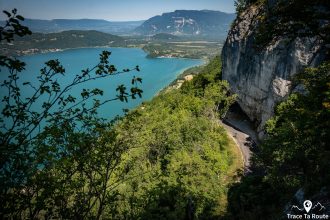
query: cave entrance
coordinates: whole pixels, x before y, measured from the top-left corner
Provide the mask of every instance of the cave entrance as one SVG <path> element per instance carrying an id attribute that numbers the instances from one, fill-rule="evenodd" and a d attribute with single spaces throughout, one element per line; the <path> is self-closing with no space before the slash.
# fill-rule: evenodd
<path id="1" fill-rule="evenodd" d="M 227 113 L 226 117 L 234 117 L 238 120 L 246 120 L 250 122 L 251 123 L 253 123 L 249 118 L 247 114 L 245 113 L 237 102 L 235 102 L 235 103 L 231 105 Z"/>
<path id="2" fill-rule="evenodd" d="M 252 138 L 254 142 L 258 144 L 258 136 L 256 130 L 256 123 L 252 122 L 250 119 L 237 102 L 235 102 L 229 109 L 226 115 L 223 120 L 223 124 L 224 123 L 232 127 L 237 130 L 238 130 L 247 134 Z"/>

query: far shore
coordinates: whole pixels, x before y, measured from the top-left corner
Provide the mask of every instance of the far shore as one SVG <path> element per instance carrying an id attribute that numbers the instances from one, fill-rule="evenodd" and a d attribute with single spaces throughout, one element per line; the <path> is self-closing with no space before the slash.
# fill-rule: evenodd
<path id="1" fill-rule="evenodd" d="M 34 49 L 36 48 L 29 49 L 34 51 L 30 52 L 29 52 L 25 54 L 19 55 L 17 57 L 27 56 L 39 54 L 52 53 L 61 52 L 69 50 L 81 49 L 98 48 L 136 48 L 143 49 L 139 47 L 123 47 L 107 45 L 103 45 L 105 46 L 99 46 L 81 47 L 65 48 L 61 48 L 43 49 Z"/>
<path id="2" fill-rule="evenodd" d="M 201 59 L 185 57 L 165 56 L 160 55 L 162 56 L 154 57 L 148 57 L 151 59 L 184 59 L 201 60 L 202 62 L 200 65 L 192 66 L 179 71 L 179 73 L 173 81 L 164 87 L 159 90 L 154 96 L 155 97 L 162 93 L 167 91 L 171 89 L 179 89 L 184 82 L 192 80 L 194 76 L 194 74 L 188 74 L 189 77 L 184 77 L 185 73 L 190 69 L 203 66 L 206 65 L 209 61 L 209 59 L 201 58 Z M 129 49 L 131 48 L 135 48 L 143 50 L 146 54 L 146 57 L 150 56 L 149 55 L 147 51 L 142 49 L 141 47 L 119 47 L 107 45 L 103 46 L 82 47 L 66 48 L 61 49 L 57 48 L 41 50 L 39 49 L 33 50 L 33 52 L 26 54 L 17 56 L 17 57 L 28 56 L 39 54 L 54 53 L 61 52 L 69 50 L 83 49 L 96 48 L 125 48 Z"/>
<path id="3" fill-rule="evenodd" d="M 159 90 L 155 95 L 154 98 L 163 92 L 164 92 L 170 88 L 181 87 L 184 81 L 188 81 L 193 79 L 194 75 L 192 74 L 187 75 L 190 76 L 189 79 L 184 79 L 181 85 L 179 87 L 178 84 L 180 80 L 184 75 L 187 70 L 206 65 L 209 61 L 209 59 L 202 58 L 198 59 L 197 58 L 181 57 L 170 56 L 172 57 L 162 56 L 154 57 L 148 57 L 151 59 L 186 59 L 197 60 L 201 60 L 202 62 L 200 65 L 192 66 L 179 71 L 179 73 L 173 81 L 164 87 Z M 103 46 L 82 47 L 67 48 L 63 48 L 61 49 L 57 48 L 40 50 L 41 49 L 30 49 L 33 51 L 30 53 L 25 54 L 16 56 L 18 57 L 29 56 L 33 55 L 51 53 L 63 52 L 63 51 L 80 49 L 99 48 L 125 48 L 127 49 L 134 48 L 143 50 L 146 54 L 146 57 L 150 56 L 149 55 L 147 51 L 142 49 L 141 47 L 119 47 L 107 45 Z"/>
<path id="4" fill-rule="evenodd" d="M 63 48 L 59 48 L 43 49 L 39 49 L 33 48 L 28 50 L 32 52 L 26 52 L 26 54 L 21 54 L 17 55 L 17 57 L 28 56 L 40 54 L 51 53 L 61 52 L 69 50 L 81 49 L 98 48 L 135 48 L 143 50 L 146 54 L 146 57 L 150 58 L 161 59 L 169 59 L 173 58 L 178 59 L 188 59 L 203 60 L 204 64 L 208 62 L 208 60 L 204 58 L 198 58 L 182 57 L 173 55 L 169 56 L 159 55 L 161 56 L 152 57 L 147 51 L 140 47 L 133 47 L 135 46 L 130 47 L 116 46 L 106 45 L 104 46 L 99 46 L 83 47 Z M 21 52 L 24 53 L 24 52 L 25 51 Z"/>

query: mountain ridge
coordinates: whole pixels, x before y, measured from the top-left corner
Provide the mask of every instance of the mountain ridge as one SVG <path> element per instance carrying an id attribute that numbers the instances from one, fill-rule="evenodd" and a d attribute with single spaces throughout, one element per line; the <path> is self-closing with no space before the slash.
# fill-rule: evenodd
<path id="1" fill-rule="evenodd" d="M 162 33 L 177 35 L 196 36 L 219 37 L 226 37 L 228 31 L 231 23 L 235 19 L 235 14 L 232 14 L 218 11 L 208 10 L 176 10 L 173 12 L 167 12 L 160 15 L 155 16 L 147 20 L 141 25 L 135 29 L 135 34 L 146 35 L 152 35 Z"/>
<path id="2" fill-rule="evenodd" d="M 32 32 L 49 33 L 59 32 L 73 30 L 93 30 L 113 34 L 125 34 L 129 33 L 144 22 L 144 20 L 138 21 L 109 21 L 102 19 L 89 19 L 85 18 L 79 19 L 53 19 L 49 20 L 43 19 L 33 19 L 27 18 L 21 23 L 29 28 Z M 0 21 L 0 24 L 4 23 L 6 21 Z"/>

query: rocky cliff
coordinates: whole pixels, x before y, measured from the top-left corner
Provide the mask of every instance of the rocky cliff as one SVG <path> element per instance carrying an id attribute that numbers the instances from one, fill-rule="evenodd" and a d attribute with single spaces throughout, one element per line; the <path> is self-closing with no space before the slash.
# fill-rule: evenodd
<path id="1" fill-rule="evenodd" d="M 230 23 L 235 19 L 235 14 L 230 14 L 218 11 L 202 10 L 201 11 L 195 10 L 175 10 L 177 11 L 162 14 L 158 16 L 153 17 L 147 20 L 140 26 L 135 29 L 136 34 L 151 35 L 162 33 L 166 33 L 176 35 L 193 36 L 197 37 L 210 38 L 214 38 L 214 37 L 223 39 L 225 38 L 230 26 Z"/>
<path id="2" fill-rule="evenodd" d="M 292 42 L 285 38 L 281 38 L 269 46 L 262 49 L 256 49 L 256 29 L 258 22 L 260 9 L 255 6 L 251 6 L 239 15 L 233 24 L 229 33 L 222 51 L 223 79 L 229 82 L 233 93 L 238 94 L 238 103 L 251 120 L 255 122 L 258 127 L 259 137 L 262 138 L 264 124 L 273 114 L 275 105 L 286 98 L 292 89 L 290 80 L 292 76 L 307 66 L 315 66 L 321 63 L 324 59 L 324 48 L 320 39 L 316 38 L 298 38 Z"/>

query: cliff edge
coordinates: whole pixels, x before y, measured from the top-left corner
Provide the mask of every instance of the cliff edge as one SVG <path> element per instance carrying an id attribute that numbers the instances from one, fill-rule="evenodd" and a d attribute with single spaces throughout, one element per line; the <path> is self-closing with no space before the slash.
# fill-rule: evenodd
<path id="1" fill-rule="evenodd" d="M 270 45 L 257 49 L 257 42 L 256 37 L 261 11 L 261 7 L 252 5 L 239 14 L 232 25 L 222 51 L 222 77 L 230 83 L 231 91 L 239 96 L 237 101 L 241 108 L 256 125 L 260 139 L 264 134 L 263 129 L 266 122 L 273 114 L 275 105 L 282 101 L 292 92 L 291 83 L 292 76 L 307 66 L 313 67 L 319 65 L 325 58 L 325 46 L 321 39 L 317 37 L 312 37 L 298 38 L 291 40 L 285 37 L 280 38 Z"/>

